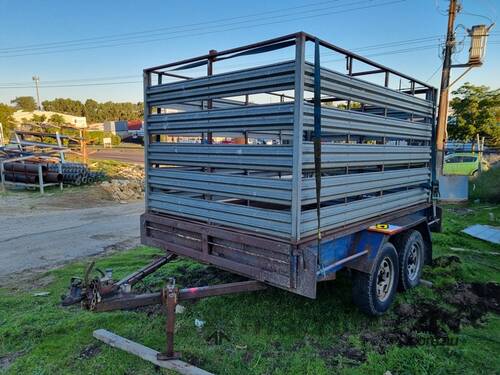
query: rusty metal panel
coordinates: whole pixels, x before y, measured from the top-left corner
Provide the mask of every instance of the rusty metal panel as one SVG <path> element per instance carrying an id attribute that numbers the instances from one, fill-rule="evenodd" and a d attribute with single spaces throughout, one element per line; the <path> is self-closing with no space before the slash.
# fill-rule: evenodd
<path id="1" fill-rule="evenodd" d="M 310 282 L 312 276 L 316 271 L 315 255 L 307 252 L 302 255 L 297 252 L 292 244 L 286 242 L 268 239 L 247 233 L 241 233 L 207 224 L 192 222 L 179 217 L 167 216 L 149 213 L 141 216 L 141 242 L 151 246 L 156 246 L 178 255 L 186 256 L 199 261 L 217 266 L 228 271 L 248 277 L 288 290 L 314 298 L 315 294 L 315 284 Z"/>

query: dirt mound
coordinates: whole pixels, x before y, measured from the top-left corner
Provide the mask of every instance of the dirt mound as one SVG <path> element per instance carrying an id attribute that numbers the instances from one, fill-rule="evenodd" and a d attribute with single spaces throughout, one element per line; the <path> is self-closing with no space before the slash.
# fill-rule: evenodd
<path id="1" fill-rule="evenodd" d="M 449 332 L 459 332 L 464 325 L 474 325 L 479 323 L 488 311 L 500 313 L 500 284 L 494 283 L 458 283 L 453 286 L 436 290 L 439 298 L 421 299 L 412 304 L 403 303 L 396 307 L 394 317 L 384 321 L 382 330 L 375 332 L 371 331 L 362 333 L 361 337 L 363 341 L 372 345 L 380 352 L 384 352 L 388 346 L 395 344 L 405 346 L 414 346 L 430 341 L 444 343 L 450 342 Z"/>
<path id="2" fill-rule="evenodd" d="M 142 199 L 144 191 L 144 185 L 142 181 L 138 180 L 113 179 L 113 180 L 104 182 L 100 185 L 103 190 L 110 194 L 111 199 L 118 201 L 125 201 Z"/>

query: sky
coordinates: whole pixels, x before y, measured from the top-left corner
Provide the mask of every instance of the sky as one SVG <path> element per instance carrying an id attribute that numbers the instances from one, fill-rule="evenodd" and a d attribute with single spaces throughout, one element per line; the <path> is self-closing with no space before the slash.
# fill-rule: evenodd
<path id="1" fill-rule="evenodd" d="M 17 96 L 35 95 L 32 75 L 40 76 L 40 95 L 42 101 L 59 97 L 83 100 L 90 98 L 100 101 L 128 101 L 137 102 L 142 100 L 142 69 L 149 67 L 207 53 L 210 49 L 222 50 L 299 31 L 305 31 L 346 49 L 355 51 L 387 66 L 439 87 L 440 77 L 440 44 L 445 35 L 447 18 L 447 0 L 293 0 L 279 1 L 259 0 L 245 1 L 213 0 L 209 1 L 195 0 L 176 1 L 164 0 L 90 0 L 82 1 L 52 0 L 0 0 L 0 102 L 8 103 Z M 490 24 L 500 11 L 500 0 L 462 0 L 463 9 L 456 21 L 460 52 L 454 55 L 454 63 L 466 62 L 469 41 L 465 36 L 465 28 L 477 24 Z M 500 88 L 500 30 L 498 26 L 490 36 L 484 65 L 471 71 L 460 81 Z M 457 77 L 464 70 L 455 68 L 451 77 Z"/>

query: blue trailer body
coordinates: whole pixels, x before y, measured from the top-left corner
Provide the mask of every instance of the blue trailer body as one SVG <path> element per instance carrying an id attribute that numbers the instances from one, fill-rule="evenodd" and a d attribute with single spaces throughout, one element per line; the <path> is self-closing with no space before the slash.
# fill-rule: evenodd
<path id="1" fill-rule="evenodd" d="M 385 242 L 389 241 L 393 237 L 410 228 L 417 228 L 427 240 L 427 251 L 426 258 L 430 260 L 432 248 L 428 232 L 426 211 L 423 210 L 412 214 L 400 217 L 386 223 L 381 223 L 373 225 L 363 230 L 325 241 L 321 241 L 318 256 L 318 261 L 317 280 L 322 281 L 334 278 L 336 273 L 346 267 L 368 272 L 368 268 L 377 256 L 379 250 Z"/>
<path id="2" fill-rule="evenodd" d="M 366 230 L 353 234 L 347 235 L 340 238 L 321 243 L 318 259 L 318 265 L 317 276 L 319 281 L 328 279 L 337 272 L 349 265 L 349 260 L 353 261 L 358 258 L 366 254 L 368 260 L 373 260 L 376 256 L 380 247 L 387 235 L 380 233 Z"/>

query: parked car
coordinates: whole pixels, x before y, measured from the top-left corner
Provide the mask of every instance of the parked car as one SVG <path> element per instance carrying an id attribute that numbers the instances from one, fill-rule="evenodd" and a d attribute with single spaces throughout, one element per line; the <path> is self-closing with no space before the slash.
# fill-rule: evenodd
<path id="1" fill-rule="evenodd" d="M 445 175 L 462 175 L 475 176 L 481 171 L 485 171 L 489 169 L 489 164 L 486 160 L 482 159 L 480 161 L 479 155 L 475 153 L 454 153 L 445 157 L 445 161 L 443 171 Z"/>

